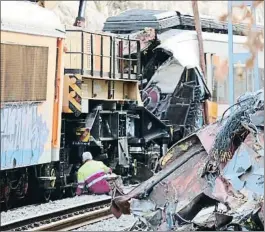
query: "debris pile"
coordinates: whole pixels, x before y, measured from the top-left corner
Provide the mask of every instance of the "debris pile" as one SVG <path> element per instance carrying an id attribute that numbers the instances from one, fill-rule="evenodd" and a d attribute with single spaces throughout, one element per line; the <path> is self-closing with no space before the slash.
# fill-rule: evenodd
<path id="1" fill-rule="evenodd" d="M 220 231 L 264 231 L 264 120 L 264 89 L 254 93 L 247 93 L 239 98 L 236 104 L 229 109 L 229 115 L 226 111 L 221 120 L 203 128 L 183 139 L 171 147 L 167 154 L 160 159 L 160 171 L 127 194 L 113 199 L 112 212 L 118 218 L 123 214 L 132 214 L 138 218 L 137 222 L 132 226 L 131 231 L 148 231 L 152 230 L 161 231 L 182 231 L 186 230 L 203 231 L 211 230 Z"/>

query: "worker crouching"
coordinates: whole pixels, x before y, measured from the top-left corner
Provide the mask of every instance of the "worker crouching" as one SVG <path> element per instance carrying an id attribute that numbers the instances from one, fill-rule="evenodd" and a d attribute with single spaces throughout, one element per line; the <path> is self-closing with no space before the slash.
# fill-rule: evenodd
<path id="1" fill-rule="evenodd" d="M 93 158 L 90 152 L 84 152 L 82 156 L 83 164 L 79 169 L 78 172 L 78 185 L 76 193 L 77 195 L 81 195 L 84 191 L 85 190 L 93 194 L 106 194 L 110 193 L 111 189 L 109 184 L 106 179 L 106 174 L 110 173 L 113 171 L 102 162 L 93 160 Z"/>

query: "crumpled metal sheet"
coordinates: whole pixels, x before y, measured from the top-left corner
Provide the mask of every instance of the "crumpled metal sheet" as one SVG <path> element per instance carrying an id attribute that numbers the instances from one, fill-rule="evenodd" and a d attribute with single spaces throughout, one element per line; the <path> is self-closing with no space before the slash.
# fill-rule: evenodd
<path id="1" fill-rule="evenodd" d="M 152 28 L 146 28 L 145 30 L 139 31 L 135 33 L 123 36 L 124 35 L 120 35 L 120 37 L 125 37 L 126 39 L 129 37 L 130 39 L 139 40 L 140 40 L 140 50 L 142 51 L 149 47 L 151 43 L 151 41 L 155 39 L 155 30 Z M 128 55 L 129 53 L 129 45 L 130 47 L 130 53 L 132 54 L 137 53 L 137 44 L 134 42 L 129 42 L 129 40 L 125 40 L 124 39 L 123 52 L 124 55 Z"/>
<path id="2" fill-rule="evenodd" d="M 233 157 L 224 168 L 223 173 L 224 178 L 225 178 L 231 182 L 233 187 L 238 191 L 239 191 L 245 186 L 246 182 L 245 180 L 240 180 L 240 177 L 248 171 L 252 166 L 251 161 L 249 155 L 249 150 L 243 143 L 235 153 Z"/>
<path id="3" fill-rule="evenodd" d="M 183 170 L 182 166 L 185 166 L 185 169 L 188 169 L 186 164 L 189 160 L 193 160 L 195 159 L 194 163 L 198 165 L 198 161 L 203 161 L 201 154 L 202 150 L 201 144 L 197 144 L 197 146 L 194 145 L 192 148 L 183 153 L 179 156 L 173 156 L 177 162 L 172 161 L 169 165 L 165 166 L 163 170 L 152 177 L 138 186 L 130 192 L 124 196 L 116 197 L 113 201 L 113 206 L 118 209 L 124 214 L 130 214 L 130 205 L 129 201 L 133 198 L 141 199 L 145 197 L 146 194 L 151 191 L 152 193 L 156 185 L 160 185 L 164 182 L 161 180 L 163 180 L 170 176 L 174 175 L 176 173 L 176 169 Z M 179 147 L 175 145 L 175 151 L 179 153 Z M 185 175 L 189 176 L 189 173 L 185 171 Z M 165 199 L 161 199 L 163 204 L 165 203 Z M 204 157 L 208 156 L 204 151 Z M 194 172 L 194 176 L 197 176 L 197 172 Z M 184 181 L 190 181 L 188 179 L 186 180 L 184 177 Z M 118 212 L 115 216 L 119 217 Z M 159 189 L 164 190 L 161 186 Z M 183 143 L 185 144 L 186 142 L 184 139 Z M 172 151 L 174 154 L 174 147 Z M 198 156 L 200 158 L 194 158 Z M 195 138 L 190 138 L 193 139 Z"/>
<path id="4" fill-rule="evenodd" d="M 264 195 L 264 156 L 261 156 L 252 149 L 246 143 L 242 143 L 235 153 L 232 159 L 228 162 L 223 171 L 223 175 L 226 179 L 230 181 L 233 187 L 239 192 L 244 186 L 249 191 L 256 194 L 260 195 Z M 253 134 L 249 134 L 246 140 L 253 140 Z"/>
<path id="5" fill-rule="evenodd" d="M 250 116 L 250 118 L 252 122 L 255 126 L 259 126 L 264 127 L 264 111 L 257 111 L 256 113 Z"/>
<path id="6" fill-rule="evenodd" d="M 142 215 L 155 211 L 156 207 L 156 204 L 153 202 L 149 200 L 144 200 L 132 199 L 130 205 L 131 213 L 132 211 L 134 215 L 142 216 Z"/>
<path id="7" fill-rule="evenodd" d="M 199 193 L 204 191 L 207 187 L 207 184 L 200 176 L 199 170 L 203 167 L 205 158 L 208 156 L 205 152 L 202 152 L 197 155 L 184 164 L 179 168 L 174 171 L 171 175 L 164 179 L 155 186 L 149 197 L 151 199 L 158 205 L 162 207 L 166 202 L 171 201 L 177 200 L 178 202 L 177 207 L 177 211 L 183 207 L 191 200 L 196 197 Z"/>
<path id="8" fill-rule="evenodd" d="M 203 128 L 196 133 L 196 134 L 200 140 L 200 141 L 202 144 L 207 153 L 210 154 L 210 152 L 215 140 L 215 138 L 221 128 L 222 125 L 218 122 L 211 124 Z"/>
<path id="9" fill-rule="evenodd" d="M 259 130 L 257 134 L 249 133 L 245 140 L 236 150 L 231 160 L 226 163 L 218 164 L 218 172 L 214 169 L 207 169 L 208 166 L 214 167 L 212 157 L 210 152 L 216 136 L 222 125 L 218 122 L 200 130 L 195 134 L 182 140 L 176 145 L 161 159 L 162 171 L 140 185 L 130 194 L 124 197 L 123 201 L 117 202 L 121 205 L 126 205 L 125 202 L 132 198 L 136 198 L 140 200 L 144 198 L 149 200 L 156 204 L 156 207 L 167 209 L 165 206 L 169 201 L 171 204 L 171 208 L 186 220 L 192 220 L 201 209 L 199 208 L 204 204 L 211 203 L 203 207 L 208 207 L 215 204 L 215 201 L 224 203 L 227 207 L 229 213 L 235 219 L 241 218 L 250 213 L 263 207 L 264 198 L 264 155 L 260 154 L 264 151 L 264 138 L 263 131 Z M 167 220 L 162 221 L 160 226 L 167 229 L 172 223 Z M 145 197 L 143 194 L 153 183 L 153 186 Z M 264 216 L 259 213 L 260 220 L 264 223 Z M 196 150 L 200 151 L 193 156 L 191 155 Z M 176 168 L 172 173 L 172 167 Z M 181 162 L 184 162 L 178 167 Z"/>
<path id="10" fill-rule="evenodd" d="M 262 130 L 258 130 L 256 137 L 252 134 L 249 134 L 245 140 L 244 143 L 250 147 L 252 149 L 259 155 L 262 156 L 264 156 L 264 131 Z"/>
<path id="11" fill-rule="evenodd" d="M 188 66 L 189 67 L 200 67 L 198 46 L 196 43 L 196 35 L 197 34 L 192 31 L 188 32 L 186 32 L 177 34 L 171 37 L 164 41 L 158 46 L 154 49 L 163 49 L 167 51 L 171 52 L 178 62 L 184 67 Z M 191 39 L 192 43 L 188 40 Z M 191 56 L 190 54 L 195 54 Z"/>

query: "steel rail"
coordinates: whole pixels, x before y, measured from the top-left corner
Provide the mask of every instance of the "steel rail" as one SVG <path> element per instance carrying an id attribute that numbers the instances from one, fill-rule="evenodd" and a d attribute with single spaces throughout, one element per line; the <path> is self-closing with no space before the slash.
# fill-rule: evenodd
<path id="1" fill-rule="evenodd" d="M 99 221 L 107 219 L 113 217 L 113 213 L 112 215 L 109 207 L 106 207 L 101 209 L 85 213 L 84 214 L 78 215 L 65 219 L 54 222 L 31 229 L 28 231 L 69 231 L 91 224 L 95 223 Z"/>
<path id="2" fill-rule="evenodd" d="M 0 226 L 0 231 L 6 231 L 10 230 L 15 231 L 36 231 L 59 230 L 64 229 L 64 230 L 81 227 L 81 226 L 93 223 L 99 220 L 104 220 L 104 218 L 108 218 L 112 216 L 110 211 L 111 198 L 106 199 L 94 202 L 90 202 L 85 204 L 76 206 L 58 211 L 26 219 L 5 224 Z"/>

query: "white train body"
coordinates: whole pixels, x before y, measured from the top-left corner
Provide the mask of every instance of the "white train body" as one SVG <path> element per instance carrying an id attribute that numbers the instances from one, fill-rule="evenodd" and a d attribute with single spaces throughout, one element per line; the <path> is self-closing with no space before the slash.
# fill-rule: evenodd
<path id="1" fill-rule="evenodd" d="M 228 60 L 228 55 L 229 51 L 228 46 L 228 34 L 222 34 L 206 32 L 202 32 L 204 50 L 206 65 L 206 73 L 207 86 L 213 95 L 213 101 L 218 102 L 218 116 L 220 117 L 229 106 L 228 100 L 229 96 L 229 89 L 228 76 L 223 78 L 222 80 L 216 80 L 214 72 L 214 69 L 221 60 Z M 175 29 L 170 30 L 157 35 L 162 44 L 155 49 L 161 48 L 165 50 L 170 51 L 183 67 L 188 66 L 200 66 L 198 43 L 196 31 L 190 31 Z M 254 77 L 251 70 L 246 71 L 244 64 L 239 65 L 244 69 L 244 73 L 242 79 L 237 79 L 236 76 L 234 81 L 235 91 L 235 98 L 239 97 L 243 93 L 247 91 L 254 91 Z M 249 52 L 245 45 L 247 41 L 247 37 L 234 35 L 234 45 L 233 43 L 234 53 L 247 53 Z M 258 63 L 260 83 L 260 88 L 264 88 L 264 50 L 258 52 Z"/>

